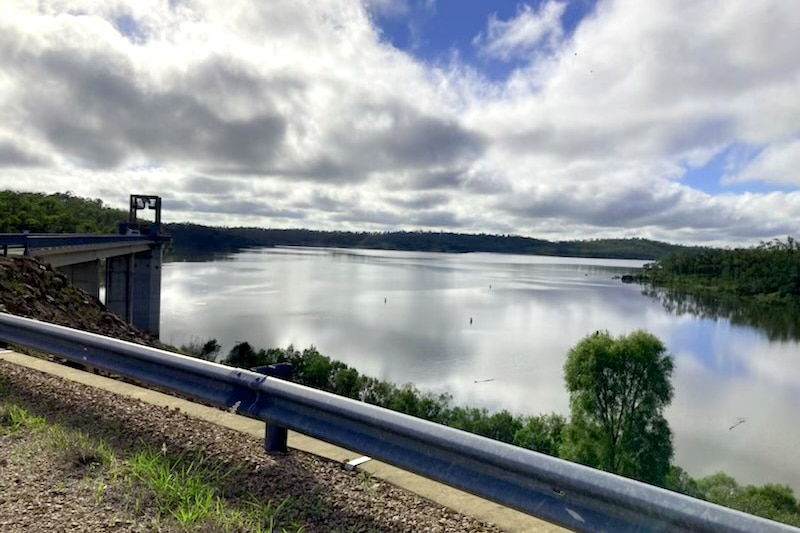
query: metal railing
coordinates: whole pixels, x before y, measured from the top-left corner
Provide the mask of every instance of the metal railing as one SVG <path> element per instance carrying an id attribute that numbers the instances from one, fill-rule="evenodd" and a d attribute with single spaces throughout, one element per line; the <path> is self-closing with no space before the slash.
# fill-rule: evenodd
<path id="1" fill-rule="evenodd" d="M 371 405 L 245 370 L 226 366 L 73 329 L 0 313 L 0 340 L 38 350 L 165 389 L 265 421 L 274 426 L 286 428 L 332 443 L 579 532 L 734 532 L 747 533 L 800 531 L 791 527 L 618 476 Z"/>
<path id="2" fill-rule="evenodd" d="M 158 240 L 162 238 L 145 235 L 101 235 L 79 234 L 40 234 L 30 233 L 28 234 L 0 234 L 0 249 L 2 249 L 3 255 L 7 255 L 9 249 L 22 248 L 26 255 L 32 250 L 67 247 L 124 243 L 137 243 Z"/>

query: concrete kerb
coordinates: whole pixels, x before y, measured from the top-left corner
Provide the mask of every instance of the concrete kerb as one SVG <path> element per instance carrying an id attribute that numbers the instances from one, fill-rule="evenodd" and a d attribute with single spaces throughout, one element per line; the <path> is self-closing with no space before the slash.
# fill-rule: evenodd
<path id="1" fill-rule="evenodd" d="M 359 469 L 383 480 L 461 513 L 494 524 L 507 531 L 515 533 L 550 533 L 563 532 L 567 530 L 525 514 L 378 461 L 372 460 L 360 465 Z M 149 404 L 179 409 L 189 416 L 260 438 L 264 438 L 264 422 L 195 403 L 141 387 L 107 378 L 41 359 L 24 355 L 8 350 L 0 350 L 0 359 L 8 362 L 67 379 L 79 383 L 141 400 Z M 358 458 L 360 454 L 290 431 L 288 438 L 288 447 L 342 463 Z"/>

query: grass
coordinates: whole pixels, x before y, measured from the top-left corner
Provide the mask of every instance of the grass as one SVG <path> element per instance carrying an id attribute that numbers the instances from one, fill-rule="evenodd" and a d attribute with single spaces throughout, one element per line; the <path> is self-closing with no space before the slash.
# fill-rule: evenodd
<path id="1" fill-rule="evenodd" d="M 227 500 L 219 488 L 224 485 L 231 473 L 223 470 L 221 466 L 213 464 L 201 458 L 192 458 L 184 454 L 171 457 L 162 450 L 143 450 L 133 454 L 123 463 L 124 477 L 129 485 L 135 488 L 137 484 L 147 489 L 147 496 L 153 500 L 160 519 L 174 520 L 181 528 L 186 530 L 211 528 L 215 531 L 233 532 L 244 531 L 260 533 L 275 533 L 277 520 L 291 506 L 288 498 L 276 504 L 271 500 L 263 502 L 252 496 L 244 499 L 243 503 Z M 280 532 L 302 532 L 303 527 L 296 524 Z"/>
<path id="2" fill-rule="evenodd" d="M 358 472 L 357 478 L 360 483 L 366 490 L 370 491 L 374 491 L 377 486 L 377 482 L 371 473 L 362 470 Z"/>
<path id="3" fill-rule="evenodd" d="M 0 404 L 0 434 L 12 434 L 17 432 L 24 428 L 34 430 L 44 427 L 46 422 L 44 417 L 35 416 L 31 414 L 23 408 L 14 404 Z"/>
<path id="4" fill-rule="evenodd" d="M 93 439 L 83 432 L 71 430 L 55 425 L 49 427 L 47 438 L 49 446 L 55 451 L 57 456 L 63 463 L 79 469 L 86 468 L 91 470 L 102 468 L 113 471 L 117 461 L 116 456 L 105 441 Z"/>
<path id="5" fill-rule="evenodd" d="M 126 462 L 125 466 L 129 476 L 140 482 L 152 492 L 159 512 L 173 517 L 180 525 L 185 527 L 205 519 L 218 507 L 217 502 L 220 498 L 215 486 L 206 481 L 215 472 L 207 471 L 199 461 L 184 460 L 181 456 L 170 460 L 161 451 L 145 450 L 133 454 Z"/>
<path id="6" fill-rule="evenodd" d="M 146 449 L 127 454 L 116 452 L 103 439 L 96 439 L 86 433 L 46 422 L 44 417 L 36 416 L 17 404 L 0 403 L 0 435 L 9 434 L 31 435 L 32 439 L 28 445 L 34 453 L 50 453 L 57 463 L 81 474 L 81 479 L 92 492 L 96 507 L 121 505 L 136 520 L 148 515 L 153 516 L 151 525 L 158 527 L 173 525 L 184 531 L 199 533 L 209 531 L 271 533 L 303 533 L 303 525 L 293 523 L 279 529 L 278 523 L 287 523 L 288 511 L 292 510 L 293 502 L 288 498 L 276 503 L 272 500 L 261 501 L 251 494 L 238 499 L 226 498 L 225 490 L 232 472 L 224 469 L 221 464 L 187 454 L 171 455 L 163 449 Z M 56 485 L 57 490 L 69 490 L 69 485 L 60 480 Z"/>

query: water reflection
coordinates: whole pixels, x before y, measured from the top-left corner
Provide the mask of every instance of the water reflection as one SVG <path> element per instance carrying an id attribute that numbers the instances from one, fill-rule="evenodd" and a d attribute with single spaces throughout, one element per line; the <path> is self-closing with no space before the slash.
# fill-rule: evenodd
<path id="1" fill-rule="evenodd" d="M 562 370 L 567 351 L 586 335 L 601 329 L 619 335 L 643 327 L 662 339 L 676 358 L 675 399 L 667 414 L 675 435 L 676 462 L 698 477 L 723 469 L 745 483 L 786 482 L 800 491 L 800 462 L 794 457 L 800 446 L 800 426 L 795 423 L 800 401 L 800 360 L 794 320 L 776 314 L 774 322 L 755 312 L 717 305 L 714 312 L 696 300 L 663 291 L 642 296 L 642 288 L 613 278 L 643 264 L 629 261 L 480 254 L 446 254 L 379 251 L 279 248 L 245 251 L 223 261 L 170 263 L 163 266 L 162 340 L 176 345 L 198 337 L 216 337 L 226 351 L 238 340 L 265 347 L 315 346 L 324 354 L 343 361 L 366 374 L 399 383 L 412 382 L 426 391 L 451 393 L 457 403 L 528 414 L 569 411 Z M 741 416 L 748 421 L 733 430 L 727 429 Z"/>
<path id="2" fill-rule="evenodd" d="M 752 327 L 762 331 L 770 341 L 800 341 L 800 304 L 796 302 L 772 304 L 759 303 L 730 297 L 722 298 L 705 295 L 695 295 L 661 287 L 647 286 L 642 290 L 642 294 L 659 301 L 668 312 L 678 315 L 686 314 L 695 317 L 717 319 L 721 318 L 729 320 L 732 324 Z"/>

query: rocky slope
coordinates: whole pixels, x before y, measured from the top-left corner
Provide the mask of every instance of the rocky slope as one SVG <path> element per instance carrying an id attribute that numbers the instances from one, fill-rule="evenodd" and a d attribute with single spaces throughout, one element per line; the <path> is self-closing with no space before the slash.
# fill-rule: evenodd
<path id="1" fill-rule="evenodd" d="M 159 348 L 167 348 L 156 339 L 131 326 L 117 316 L 107 311 L 105 307 L 98 299 L 79 289 L 69 285 L 66 276 L 33 258 L 21 257 L 0 257 L 0 311 L 16 315 L 40 320 Z"/>

